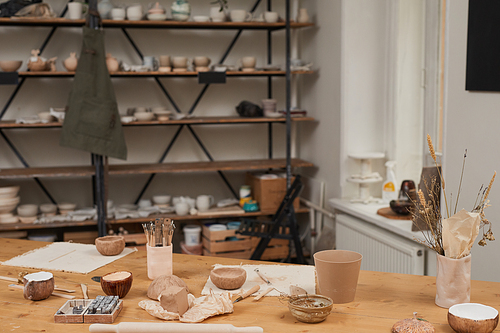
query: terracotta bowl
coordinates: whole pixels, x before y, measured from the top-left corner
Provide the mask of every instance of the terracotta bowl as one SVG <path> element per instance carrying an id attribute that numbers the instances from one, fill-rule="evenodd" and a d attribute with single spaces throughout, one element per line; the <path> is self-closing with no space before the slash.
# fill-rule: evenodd
<path id="1" fill-rule="evenodd" d="M 328 297 L 321 295 L 300 295 L 290 299 L 288 302 L 288 306 L 290 311 L 294 317 L 300 321 L 308 323 L 315 323 L 319 322 L 324 321 L 331 311 L 333 305 L 333 301 Z"/>
<path id="2" fill-rule="evenodd" d="M 231 290 L 240 288 L 245 283 L 246 279 L 246 272 L 244 269 L 237 267 L 220 267 L 212 270 L 210 274 L 210 279 L 214 285 L 221 289 L 227 290 Z"/>
<path id="3" fill-rule="evenodd" d="M 96 248 L 100 254 L 107 256 L 112 256 L 120 254 L 124 250 L 125 246 L 125 241 L 124 237 L 120 236 L 105 236 L 103 237 L 96 238 L 95 242 Z"/>
<path id="4" fill-rule="evenodd" d="M 124 298 L 130 290 L 132 285 L 133 280 L 133 276 L 131 272 L 125 271 L 119 271 L 115 272 L 109 273 L 101 277 L 101 287 L 104 293 L 109 296 L 119 296 L 119 298 Z"/>
<path id="5" fill-rule="evenodd" d="M 5 72 L 14 72 L 18 70 L 21 66 L 22 65 L 22 61 L 20 60 L 12 60 L 8 61 L 0 61 L 0 68 Z"/>

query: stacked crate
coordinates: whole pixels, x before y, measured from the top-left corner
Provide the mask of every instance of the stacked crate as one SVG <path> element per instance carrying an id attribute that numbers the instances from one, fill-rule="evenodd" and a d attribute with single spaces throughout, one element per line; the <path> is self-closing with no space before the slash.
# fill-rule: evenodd
<path id="1" fill-rule="evenodd" d="M 242 259 L 249 259 L 260 241 L 260 237 L 243 236 L 235 233 L 235 230 L 210 231 L 207 226 L 203 226 L 203 254 L 208 256 L 224 257 Z M 261 257 L 262 260 L 272 260 L 285 258 L 288 256 L 289 248 L 289 240 L 283 239 L 272 239 Z"/>

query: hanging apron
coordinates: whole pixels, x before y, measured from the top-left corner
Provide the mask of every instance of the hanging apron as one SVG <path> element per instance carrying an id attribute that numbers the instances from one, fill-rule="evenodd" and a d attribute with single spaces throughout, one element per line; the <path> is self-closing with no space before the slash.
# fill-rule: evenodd
<path id="1" fill-rule="evenodd" d="M 102 30 L 91 29 L 85 26 L 83 30 L 83 45 L 70 94 L 59 145 L 74 148 L 97 154 L 125 160 L 127 156 L 127 150 L 114 91 L 105 60 L 104 38 Z"/>

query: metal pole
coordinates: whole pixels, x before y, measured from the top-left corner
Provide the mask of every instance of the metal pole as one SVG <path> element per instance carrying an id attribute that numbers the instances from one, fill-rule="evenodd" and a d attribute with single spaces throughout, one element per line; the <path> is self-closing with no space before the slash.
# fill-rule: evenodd
<path id="1" fill-rule="evenodd" d="M 290 0 L 286 0 L 286 164 L 287 184 L 287 188 L 289 188 L 291 184 L 291 118 L 290 114 L 291 102 L 291 82 L 290 59 Z"/>

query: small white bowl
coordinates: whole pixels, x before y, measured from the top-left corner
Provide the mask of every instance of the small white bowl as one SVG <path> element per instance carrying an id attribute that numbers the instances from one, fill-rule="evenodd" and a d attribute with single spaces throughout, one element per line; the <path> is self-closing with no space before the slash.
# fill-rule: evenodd
<path id="1" fill-rule="evenodd" d="M 170 116 L 172 115 L 172 111 L 166 110 L 157 110 L 159 111 L 154 111 L 154 113 L 159 121 L 166 121 L 170 120 Z"/>
<path id="2" fill-rule="evenodd" d="M 30 224 L 34 223 L 36 221 L 37 217 L 37 216 L 28 217 L 24 217 L 20 216 L 19 219 L 21 223 Z"/>
<path id="3" fill-rule="evenodd" d="M 129 123 L 134 121 L 137 119 L 133 116 L 122 116 L 121 118 L 121 122 L 124 123 Z"/>
<path id="4" fill-rule="evenodd" d="M 150 13 L 147 15 L 147 19 L 153 21 L 163 21 L 167 19 L 167 15 L 166 14 L 158 13 Z"/>
<path id="5" fill-rule="evenodd" d="M 60 213 L 62 215 L 64 215 L 75 210 L 76 206 L 76 204 L 74 203 L 61 203 L 57 205 Z"/>
<path id="6" fill-rule="evenodd" d="M 57 210 L 57 206 L 55 204 L 49 203 L 44 203 L 46 204 L 41 204 L 40 207 L 39 206 L 41 212 L 45 214 L 55 214 Z"/>
<path id="7" fill-rule="evenodd" d="M 154 113 L 150 112 L 135 112 L 133 116 L 137 118 L 137 120 L 142 121 L 149 121 L 153 120 L 155 116 Z"/>
<path id="8" fill-rule="evenodd" d="M 151 199 L 153 199 L 153 203 L 156 205 L 164 205 L 169 203 L 171 199 L 171 196 L 169 195 L 156 195 Z"/>
<path id="9" fill-rule="evenodd" d="M 24 205 L 19 205 L 17 208 L 17 212 L 20 217 L 36 217 L 36 216 L 38 212 L 38 205 L 34 204 L 22 204 Z"/>
<path id="10" fill-rule="evenodd" d="M 198 16 L 193 16 L 193 21 L 196 22 L 208 22 L 210 21 L 210 17 L 208 16 L 196 15 Z"/>
<path id="11" fill-rule="evenodd" d="M 51 122 L 55 120 L 55 117 L 49 112 L 42 112 L 38 113 L 38 116 L 42 122 Z"/>

